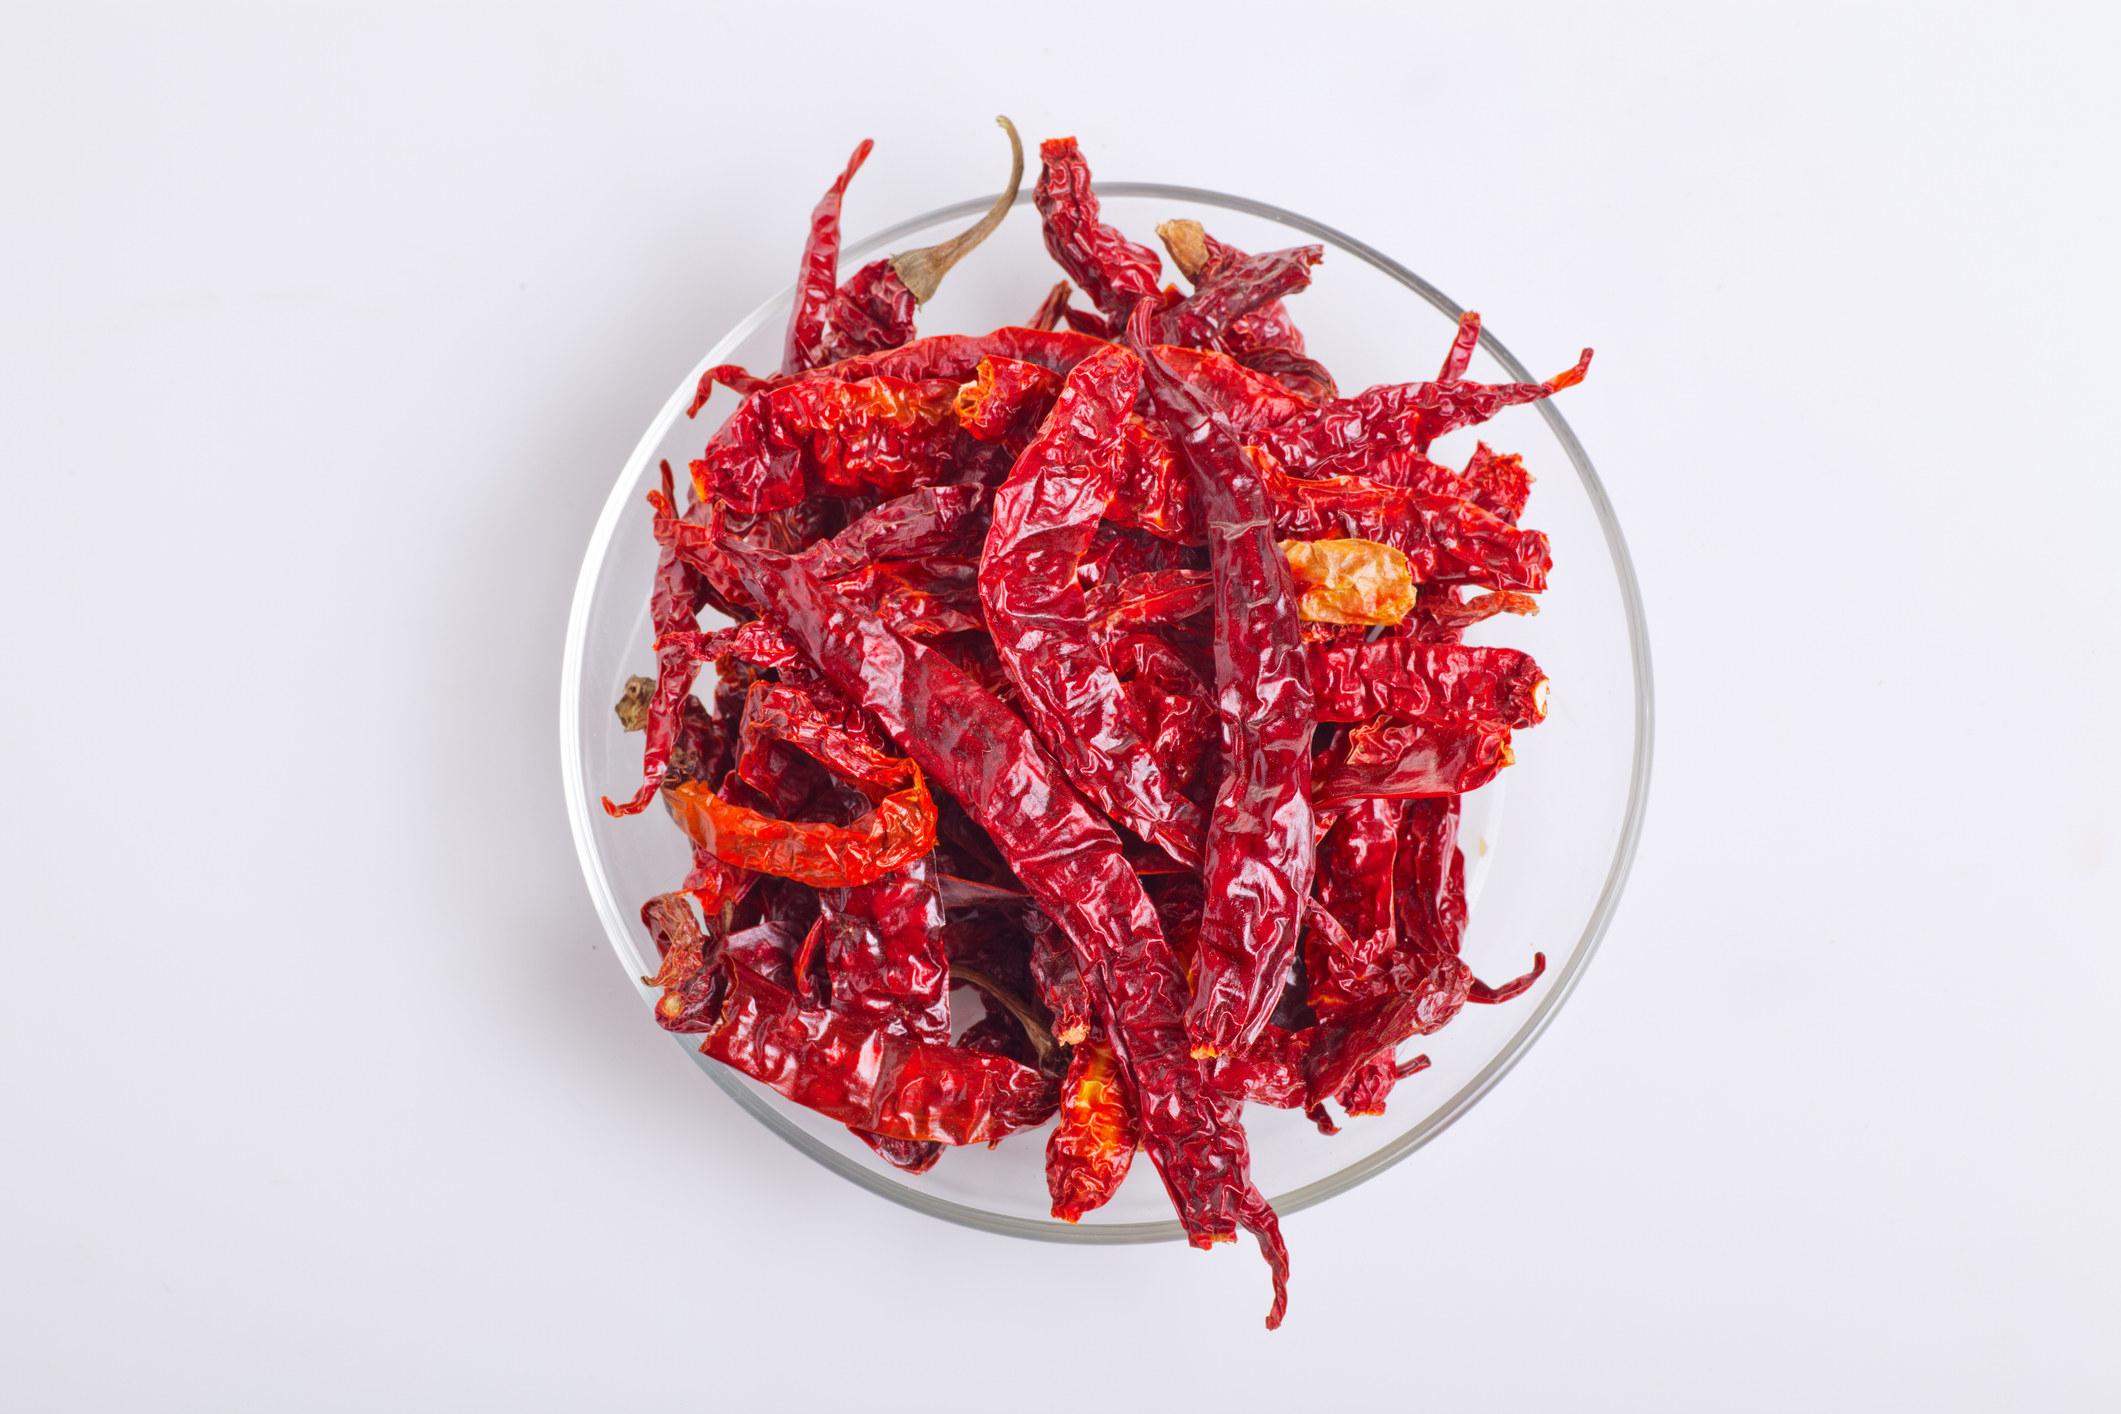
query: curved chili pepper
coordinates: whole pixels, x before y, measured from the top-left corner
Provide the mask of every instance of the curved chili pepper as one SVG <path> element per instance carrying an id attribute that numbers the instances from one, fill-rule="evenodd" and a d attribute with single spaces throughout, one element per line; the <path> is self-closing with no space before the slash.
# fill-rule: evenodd
<path id="1" fill-rule="evenodd" d="M 1127 333 L 1147 372 L 1152 401 L 1193 473 L 1193 491 L 1206 520 L 1216 597 L 1215 634 L 1216 686 L 1224 732 L 1223 777 L 1210 820 L 1205 878 L 1207 899 L 1186 1029 L 1196 1056 L 1239 1050 L 1267 1023 L 1298 946 L 1301 914 L 1315 862 L 1310 790 L 1311 686 L 1304 659 L 1288 562 L 1275 541 L 1265 485 L 1233 430 L 1172 373 L 1147 340 L 1155 305 L 1138 304 Z"/>
<path id="2" fill-rule="evenodd" d="M 917 767 L 884 751 L 861 719 L 857 708 L 834 691 L 822 692 L 762 681 L 753 684 L 748 694 L 740 729 L 736 774 L 754 788 L 771 793 L 773 784 L 763 775 L 760 763 L 765 746 L 782 742 L 797 748 L 875 803 L 907 788 L 919 775 Z"/>
<path id="3" fill-rule="evenodd" d="M 1100 220 L 1101 206 L 1092 186 L 1090 170 L 1074 137 L 1041 142 L 1042 167 L 1034 194 L 1047 250 L 1115 330 L 1126 323 L 1138 301 L 1148 297 L 1160 301 L 1161 261 L 1153 250 L 1130 241 Z"/>
<path id="4" fill-rule="evenodd" d="M 700 1051 L 748 1075 L 799 1104 L 853 1128 L 897 1140 L 959 1145 L 994 1141 L 1014 1131 L 1044 1123 L 1058 1108 L 1058 1086 L 1047 1075 L 1003 1057 L 917 1041 L 805 1003 L 723 954 L 714 964 L 714 994 L 707 1005 L 692 1008 L 688 1028 L 705 1032 Z"/>
<path id="5" fill-rule="evenodd" d="M 689 697 L 701 663 L 681 646 L 663 647 L 665 636 L 696 629 L 701 584 L 695 571 L 670 545 L 660 549 L 650 601 L 651 622 L 658 639 L 658 669 L 654 689 L 641 722 L 645 733 L 643 780 L 635 796 L 621 805 L 604 796 L 602 806 L 614 819 L 637 814 L 653 800 L 666 777 L 685 702 Z M 668 460 L 661 462 L 661 488 L 648 494 L 660 520 L 674 517 L 674 477 Z"/>
<path id="6" fill-rule="evenodd" d="M 1537 592 L 1544 589 L 1553 558 L 1546 535 L 1511 525 L 1472 502 L 1403 489 L 1361 477 L 1301 478 L 1286 475 L 1263 446 L 1248 449 L 1260 464 L 1272 498 L 1276 532 L 1286 538 L 1353 537 L 1386 544 L 1405 552 L 1416 581 L 1467 580 L 1494 588 Z"/>
<path id="7" fill-rule="evenodd" d="M 1482 787 L 1513 762 L 1510 728 L 1490 721 L 1397 723 L 1383 719 L 1353 728 L 1343 740 L 1314 763 L 1313 801 L 1321 811 L 1356 799 L 1455 796 Z"/>
<path id="8" fill-rule="evenodd" d="M 674 816 L 697 845 L 724 862 L 824 888 L 869 884 L 934 848 L 936 812 L 920 769 L 910 761 L 887 756 L 852 730 L 845 719 L 832 720 L 803 695 L 777 685 L 759 683 L 747 703 L 738 775 L 754 786 L 764 779 L 759 750 L 765 741 L 783 741 L 804 751 L 859 788 L 874 802 L 873 808 L 845 827 L 777 819 L 731 802 L 695 781 L 672 786 L 664 793 Z"/>
<path id="9" fill-rule="evenodd" d="M 1393 637 L 1367 642 L 1312 644 L 1305 651 L 1318 720 L 1352 722 L 1387 714 L 1408 721 L 1419 718 L 1493 722 L 1515 728 L 1531 727 L 1544 719 L 1548 680 L 1534 659 L 1519 650 Z"/>
<path id="10" fill-rule="evenodd" d="M 1059 1122 L 1048 1141 L 1046 1168 L 1053 1217 L 1072 1223 L 1109 1200 L 1126 1176 L 1139 1141 L 1138 1123 L 1122 1070 L 1114 1053 L 1099 1041 L 1086 1039 L 1075 1046 L 1062 1090 Z"/>
<path id="11" fill-rule="evenodd" d="M 826 335 L 825 312 L 837 288 L 841 203 L 848 184 L 873 150 L 873 141 L 865 138 L 856 148 L 847 165 L 813 210 L 799 270 L 796 297 L 784 341 L 783 374 L 797 374 L 823 361 Z"/>
<path id="12" fill-rule="evenodd" d="M 1479 595 L 1469 601 L 1461 600 L 1459 584 L 1430 583 L 1417 588 L 1416 604 L 1410 626 L 1415 635 L 1429 641 L 1457 642 L 1466 628 L 1499 614 L 1538 615 L 1538 602 L 1529 595 L 1508 591 L 1500 591 Z"/>
<path id="13" fill-rule="evenodd" d="M 1339 399 L 1262 432 L 1259 441 L 1287 467 L 1307 472 L 1332 458 L 1378 454 L 1400 446 L 1425 455 L 1433 440 L 1457 429 L 1486 421 L 1507 407 L 1536 402 L 1583 381 L 1593 353 L 1586 348 L 1575 366 L 1542 383 L 1486 384 L 1456 381 L 1376 386 L 1352 398 Z"/>
<path id="14" fill-rule="evenodd" d="M 980 594 L 996 650 L 1019 691 L 1033 727 L 1073 783 L 1115 818 L 1183 863 L 1198 864 L 1205 824 L 1197 807 L 1166 779 L 1118 676 L 1096 650 L 1076 569 L 1111 496 L 1117 429 L 1135 400 L 1141 378 L 1139 362 L 1116 348 L 1073 369 L 1046 424 L 994 497 L 993 518 L 979 572 Z"/>
<path id="15" fill-rule="evenodd" d="M 970 540 L 984 538 L 987 488 L 979 485 L 927 486 L 873 507 L 830 538 L 819 542 L 802 553 L 812 572 L 830 580 L 853 573 L 881 560 L 911 558 L 955 550 Z"/>
<path id="16" fill-rule="evenodd" d="M 933 806 L 918 775 L 906 790 L 888 797 L 851 827 L 788 822 L 733 804 L 698 783 L 687 782 L 665 793 L 674 817 L 695 843 L 726 863 L 788 878 L 820 888 L 870 882 L 916 858 L 933 845 Z"/>
<path id="17" fill-rule="evenodd" d="M 1194 1246 L 1231 1239 L 1240 1225 L 1257 1236 L 1277 1289 L 1267 1324 L 1277 1327 L 1286 1308 L 1287 1254 L 1274 1213 L 1249 1176 L 1249 1155 L 1236 1103 L 1186 1051 L 1183 1019 L 1185 983 L 1151 906 L 1109 826 L 1080 798 L 1023 723 L 938 652 L 892 634 L 880 620 L 828 592 L 793 558 L 732 541 L 723 546 L 751 589 L 824 674 L 880 720 L 892 737 L 959 799 L 996 843 L 1039 907 L 1067 932 L 1099 1018 L 1141 1101 L 1143 1141 Z"/>
<path id="18" fill-rule="evenodd" d="M 1012 170 L 1007 190 L 974 227 L 940 244 L 873 262 L 839 285 L 840 210 L 846 187 L 872 150 L 873 143 L 865 139 L 813 213 L 785 345 L 782 374 L 795 374 L 850 356 L 894 348 L 913 338 L 915 308 L 931 299 L 946 272 L 999 225 L 1014 201 L 1023 171 L 1022 145 L 1013 125 L 1004 117 L 996 119 L 1008 135 L 1012 150 Z"/>
<path id="19" fill-rule="evenodd" d="M 1310 269 L 1323 259 L 1323 246 L 1312 245 L 1251 256 L 1220 244 L 1217 253 L 1196 272 L 1188 272 L 1195 285 L 1194 292 L 1159 312 L 1156 325 L 1157 343 L 1237 352 L 1224 341 L 1225 330 L 1264 306 L 1277 306 L 1278 323 L 1286 325 L 1286 314 L 1278 309 L 1281 298 L 1309 287 Z"/>
<path id="20" fill-rule="evenodd" d="M 1248 367 L 1271 378 L 1295 394 L 1315 402 L 1329 401 L 1338 395 L 1334 380 L 1321 364 L 1305 355 L 1303 338 L 1278 297 L 1261 304 L 1227 323 L 1220 331 L 1216 344 Z M 1216 268 L 1222 264 L 1248 261 L 1253 258 L 1215 239 L 1193 220 L 1176 220 L 1158 225 L 1157 232 L 1182 274 L 1197 287 L 1216 276 Z"/>

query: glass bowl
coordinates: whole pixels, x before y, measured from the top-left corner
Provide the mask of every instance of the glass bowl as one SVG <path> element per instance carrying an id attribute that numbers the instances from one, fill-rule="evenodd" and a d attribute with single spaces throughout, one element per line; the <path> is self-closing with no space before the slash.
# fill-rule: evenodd
<path id="1" fill-rule="evenodd" d="M 1493 619 L 1470 632 L 1468 641 L 1506 643 L 1533 653 L 1553 683 L 1547 720 L 1515 738 L 1516 765 L 1466 801 L 1463 831 L 1471 918 L 1462 953 L 1479 977 L 1494 983 L 1522 974 L 1543 951 L 1549 967 L 1529 992 L 1501 1006 L 1468 1006 L 1443 1031 L 1411 1041 L 1402 1054 L 1427 1053 L 1433 1065 L 1395 1088 L 1386 1115 L 1347 1120 L 1338 1136 L 1322 1136 L 1300 1112 L 1247 1106 L 1256 1181 L 1284 1215 L 1327 1199 L 1402 1160 L 1475 1104 L 1521 1057 L 1570 994 L 1605 930 L 1627 877 L 1644 811 L 1652 751 L 1651 671 L 1643 612 L 1623 536 L 1592 465 L 1552 399 L 1438 441 L 1438 460 L 1461 465 L 1476 439 L 1521 454 L 1537 479 L 1524 522 L 1550 534 L 1556 563 L 1537 617 Z M 612 709 L 631 673 L 654 673 L 648 597 L 656 557 L 646 500 L 661 457 L 682 470 L 738 400 L 724 389 L 694 421 L 683 414 L 703 370 L 730 361 L 763 372 L 777 367 L 792 285 L 740 322 L 679 382 L 624 466 L 588 545 L 570 615 L 562 669 L 561 750 L 567 805 L 585 877 L 619 963 L 636 985 L 656 956 L 637 914 L 643 900 L 678 886 L 690 859 L 683 833 L 660 809 L 619 821 L 606 816 L 598 798 L 630 796 L 640 780 L 641 738 L 622 733 Z M 1346 390 L 1435 376 L 1461 309 L 1383 253 L 1314 221 L 1261 203 L 1202 190 L 1142 183 L 1098 183 L 1106 219 L 1137 240 L 1152 240 L 1156 222 L 1190 216 L 1219 238 L 1255 252 L 1316 241 L 1328 250 L 1310 289 L 1289 302 L 1309 347 Z M 1113 1201 L 1071 1226 L 1048 1216 L 1043 1131 L 948 1153 L 929 1174 L 911 1177 L 882 1161 L 844 1129 L 708 1058 L 675 1036 L 713 1081 L 773 1133 L 861 1188 L 936 1217 L 1008 1235 L 1067 1242 L 1147 1242 L 1183 1236 L 1150 1164 L 1138 1161 Z M 1018 211 L 952 273 L 919 318 L 923 333 L 976 332 L 1028 320 L 1060 273 L 1044 250 L 1035 213 Z M 881 253 L 928 245 L 958 231 L 992 202 L 991 196 L 944 207 L 848 246 L 843 272 Z M 1535 376 L 1485 330 L 1470 377 L 1527 381 Z M 1541 375 L 1570 366 L 1574 346 L 1539 350 Z M 794 266 L 802 223 L 790 218 L 789 265 Z M 1598 395 L 1596 369 L 1587 387 L 1559 399 Z"/>

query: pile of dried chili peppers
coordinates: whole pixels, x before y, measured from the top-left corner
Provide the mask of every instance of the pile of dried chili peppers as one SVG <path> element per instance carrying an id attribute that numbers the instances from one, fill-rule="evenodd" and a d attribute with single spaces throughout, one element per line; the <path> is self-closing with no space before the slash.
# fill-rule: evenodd
<path id="1" fill-rule="evenodd" d="M 1433 439 L 1580 382 L 1590 357 L 1547 383 L 1485 385 L 1464 380 L 1480 323 L 1466 314 L 1436 378 L 1341 396 L 1282 301 L 1308 286 L 1321 246 L 1248 254 L 1181 220 L 1158 230 L 1190 293 L 1163 282 L 1160 257 L 1106 224 L 1075 140 L 1046 141 L 1034 195 L 1047 247 L 1065 274 L 1024 326 L 915 338 L 915 310 L 1014 204 L 1024 157 L 1005 119 L 1015 160 L 1007 193 L 958 239 L 838 275 L 839 204 L 871 147 L 864 141 L 813 213 L 781 370 L 765 377 L 722 365 L 702 379 L 694 413 L 720 384 L 743 398 L 690 467 L 692 496 L 681 511 L 668 462 L 651 500 L 660 555 L 651 597 L 658 671 L 629 683 L 619 718 L 646 736 L 644 782 L 616 816 L 662 801 L 694 847 L 690 876 L 641 910 L 660 952 L 658 1020 L 712 1056 L 848 1127 L 887 1161 L 920 1174 L 949 1146 L 989 1142 L 1054 1119 L 1046 1160 L 1054 1215 L 1072 1222 L 1109 1199 L 1143 1148 L 1196 1247 L 1253 1232 L 1274 1270 L 1273 1328 L 1285 1312 L 1287 1261 L 1275 1214 L 1249 1176 L 1243 1104 L 1298 1107 L 1330 1134 L 1329 1099 L 1350 1115 L 1380 1114 L 1394 1085 L 1428 1063 L 1396 1052 L 1473 1003 L 1515 998 L 1543 969 L 1491 988 L 1467 970 L 1459 798 L 1511 764 L 1511 734 L 1542 719 L 1547 680 L 1525 653 L 1462 643 L 1465 628 L 1498 613 L 1532 614 L 1552 561 L 1546 536 L 1519 525 L 1531 481 L 1520 459 L 1479 446 L 1463 469 L 1429 460 Z M 956 988 L 980 993 L 984 1016 L 953 1028 Z M 691 692 L 711 662 L 711 701 Z"/>

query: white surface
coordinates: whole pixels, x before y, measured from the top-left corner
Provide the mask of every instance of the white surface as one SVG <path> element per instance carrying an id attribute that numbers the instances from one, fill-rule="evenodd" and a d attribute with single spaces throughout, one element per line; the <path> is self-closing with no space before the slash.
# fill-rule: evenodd
<path id="1" fill-rule="evenodd" d="M 2117 1399 L 2117 1109 L 2113 555 L 2115 330 L 2112 21 L 2089 5 L 2007 22 L 1921 9 L 1698 16 L 1520 4 L 1475 20 L 1441 8 L 1144 14 L 661 11 L 397 13 L 372 4 L 335 13 L 14 11 L 0 55 L 0 444 L 6 802 L 0 993 L 0 1382 L 13 1408 L 64 1409 L 715 1407 L 789 1392 L 883 1409 L 1008 1405 L 1686 1410 L 2094 1408 Z M 1264 1334 L 1265 1275 L 1250 1250 L 1055 1249 L 951 1229 L 853 1191 L 741 1116 L 648 1021 L 599 940 L 560 809 L 553 722 L 562 616 L 597 503 L 676 371 L 790 271 L 804 213 L 858 135 L 879 140 L 847 211 L 860 231 L 992 185 L 995 111 L 1037 136 L 1078 132 L 1098 172 L 1257 194 L 1368 238 L 1488 315 L 1535 366 L 1600 351 L 1567 411 L 1607 480 L 1644 579 L 1659 679 L 1658 778 L 1630 896 L 1580 991 L 1538 1048 L 1474 1114 L 1394 1173 L 1287 1224 L 1296 1266 L 1289 1326 Z"/>

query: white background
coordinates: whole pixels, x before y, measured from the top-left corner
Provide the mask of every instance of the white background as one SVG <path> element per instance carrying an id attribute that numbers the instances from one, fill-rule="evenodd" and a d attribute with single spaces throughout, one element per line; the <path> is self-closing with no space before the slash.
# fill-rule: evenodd
<path id="1" fill-rule="evenodd" d="M 0 56 L 0 761 L 0 1401 L 26 1409 L 585 1409 L 771 1401 L 870 1408 L 2091 1409 L 2120 1399 L 2114 669 L 2117 32 L 2099 6 L 1985 16 L 1956 7 L 1130 6 L 405 10 L 376 4 L 300 10 L 9 8 Z M 1034 137 L 1079 133 L 1098 174 L 1254 194 L 1369 239 L 1471 305 L 1537 368 L 1596 345 L 1597 371 L 1567 406 L 1628 531 L 1647 601 L 1658 683 L 1657 773 L 1639 864 L 1605 947 L 1548 1036 L 1475 1113 L 1388 1176 L 1287 1222 L 1297 1270 L 1287 1328 L 1263 1333 L 1264 1277 L 1250 1249 L 1055 1249 L 958 1230 L 879 1202 L 812 1165 L 739 1113 L 650 1022 L 599 936 L 562 813 L 555 734 L 562 625 L 581 552 L 612 477 L 669 388 L 723 329 L 791 276 L 805 213 L 860 135 L 879 143 L 847 206 L 854 233 L 993 187 L 996 111 Z"/>

